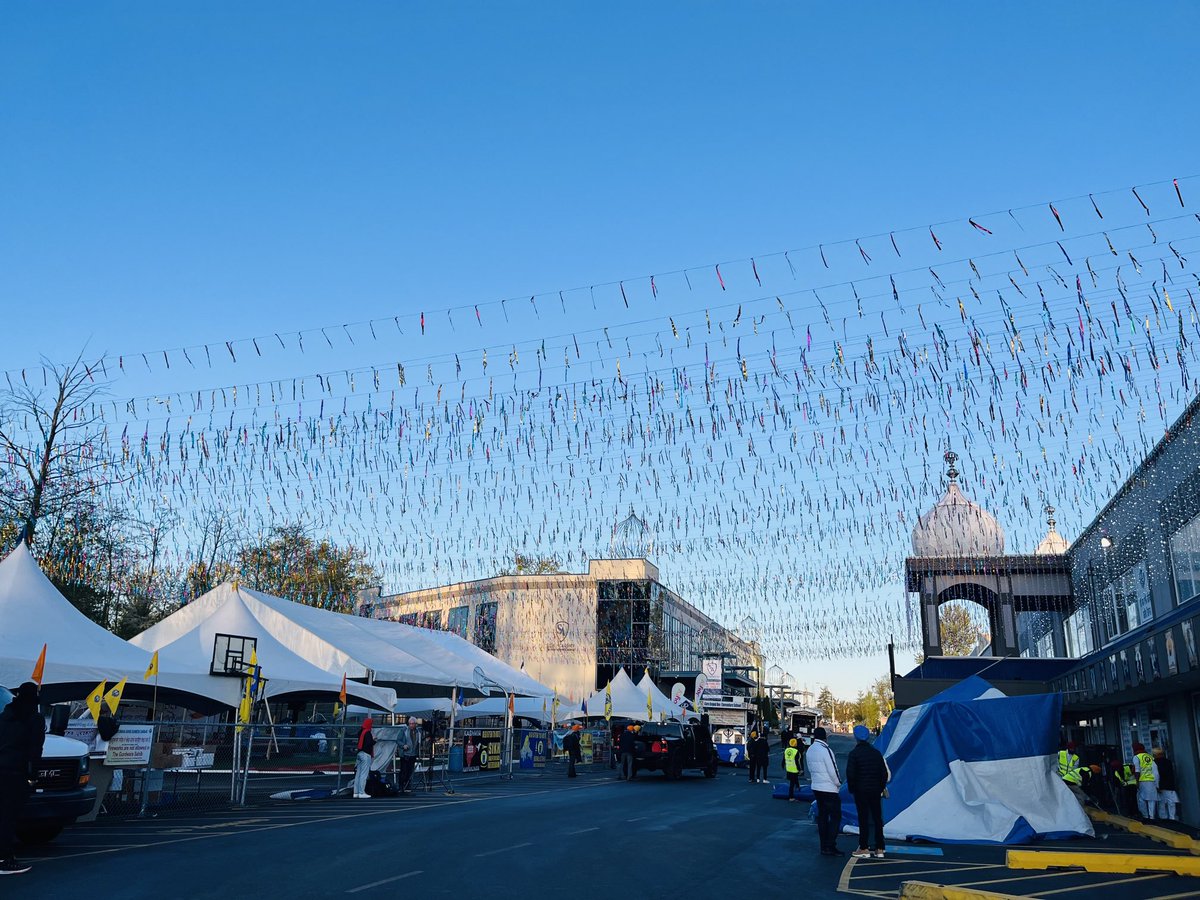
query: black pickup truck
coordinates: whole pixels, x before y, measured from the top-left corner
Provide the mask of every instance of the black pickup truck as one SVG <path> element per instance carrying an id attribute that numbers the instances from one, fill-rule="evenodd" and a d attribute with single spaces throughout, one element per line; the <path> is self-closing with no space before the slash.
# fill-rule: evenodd
<path id="1" fill-rule="evenodd" d="M 634 775 L 643 770 L 660 771 L 669 779 L 679 778 L 685 770 L 701 770 L 706 778 L 713 778 L 717 775 L 718 756 L 707 727 L 699 724 L 682 724 L 673 722 L 647 724 L 642 726 L 634 741 Z"/>

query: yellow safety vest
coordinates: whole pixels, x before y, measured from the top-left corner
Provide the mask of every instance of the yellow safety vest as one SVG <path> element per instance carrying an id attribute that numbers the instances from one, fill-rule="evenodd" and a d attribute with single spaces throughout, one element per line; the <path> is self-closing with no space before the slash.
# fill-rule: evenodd
<path id="1" fill-rule="evenodd" d="M 1138 780 L 1141 782 L 1152 782 L 1155 780 L 1153 771 L 1154 761 L 1152 756 L 1148 753 L 1141 753 L 1136 756 L 1139 764 L 1139 770 Z"/>
<path id="2" fill-rule="evenodd" d="M 1081 781 L 1078 773 L 1079 761 L 1079 757 L 1064 749 L 1059 751 L 1058 758 L 1058 769 L 1060 777 L 1067 783 L 1079 784 Z"/>
<path id="3" fill-rule="evenodd" d="M 796 761 L 799 752 L 797 748 L 789 747 L 784 751 L 785 770 L 790 773 L 798 773 L 799 771 Z"/>
<path id="4" fill-rule="evenodd" d="M 1115 776 L 1120 784 L 1127 786 L 1136 783 L 1131 766 L 1125 764 L 1114 772 Z"/>

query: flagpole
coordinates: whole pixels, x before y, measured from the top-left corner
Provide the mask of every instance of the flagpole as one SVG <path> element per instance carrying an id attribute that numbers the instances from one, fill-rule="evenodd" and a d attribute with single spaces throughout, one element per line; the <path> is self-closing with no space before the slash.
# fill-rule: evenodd
<path id="1" fill-rule="evenodd" d="M 159 681 L 159 675 L 156 666 L 154 687 L 152 705 L 152 715 L 151 720 L 152 722 L 156 721 L 157 709 L 157 697 Z"/>

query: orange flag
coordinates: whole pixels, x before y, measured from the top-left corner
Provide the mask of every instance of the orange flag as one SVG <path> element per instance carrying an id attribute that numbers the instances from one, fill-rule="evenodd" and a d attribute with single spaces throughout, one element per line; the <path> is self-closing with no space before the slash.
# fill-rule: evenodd
<path id="1" fill-rule="evenodd" d="M 340 702 L 344 707 L 346 705 L 347 697 L 347 681 L 346 674 L 344 673 L 339 696 Z"/>
<path id="2" fill-rule="evenodd" d="M 40 686 L 43 681 L 47 647 L 45 643 L 36 662 L 30 679 L 35 683 Z"/>

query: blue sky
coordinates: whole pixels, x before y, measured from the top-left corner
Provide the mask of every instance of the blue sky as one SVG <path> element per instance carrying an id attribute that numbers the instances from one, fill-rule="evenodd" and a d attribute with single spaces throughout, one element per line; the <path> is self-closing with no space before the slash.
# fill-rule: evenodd
<path id="1" fill-rule="evenodd" d="M 0 296 L 6 315 L 0 350 L 4 370 L 89 352 L 128 353 L 393 316 L 598 283 L 1015 207 L 1194 173 L 1198 125 L 1189 113 L 1199 9 L 1183 3 L 1141 8 L 1118 4 L 869 6 L 855 12 L 797 4 L 612 4 L 601 10 L 572 5 L 226 4 L 11 4 L 0 9 Z M 881 658 L 792 666 L 800 681 L 853 690 L 884 670 Z M 443 328 L 418 341 L 411 324 L 394 349 L 410 356 L 453 353 L 480 341 Z M 283 378 L 309 371 L 306 363 L 262 363 L 262 377 Z M 158 392 L 162 381 L 145 372 L 116 396 Z M 223 376 L 187 378 L 173 371 L 179 390 L 224 385 Z M 560 334 L 562 324 L 533 322 L 524 337 Z M 359 344 L 348 355 L 376 362 Z"/>

